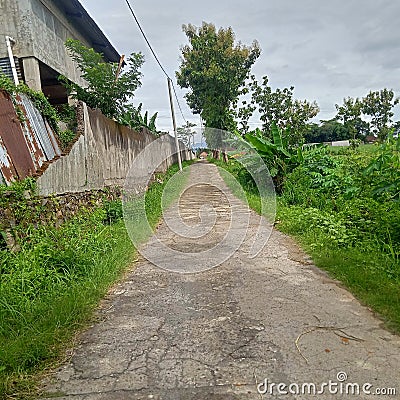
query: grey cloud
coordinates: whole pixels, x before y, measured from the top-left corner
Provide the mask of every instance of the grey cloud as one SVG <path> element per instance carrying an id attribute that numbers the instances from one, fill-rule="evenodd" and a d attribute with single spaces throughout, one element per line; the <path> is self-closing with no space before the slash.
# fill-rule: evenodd
<path id="1" fill-rule="evenodd" d="M 368 91 L 389 87 L 400 93 L 399 73 L 400 61 L 400 31 L 397 20 L 400 13 L 400 3 L 392 0 L 354 0 L 325 2 L 320 0 L 249 0 L 245 2 L 237 0 L 168 1 L 153 0 L 132 2 L 142 25 L 166 69 L 172 75 L 179 66 L 180 46 L 186 43 L 186 38 L 181 29 L 181 24 L 190 23 L 199 26 L 203 20 L 221 26 L 233 26 L 237 39 L 248 45 L 257 38 L 263 53 L 253 69 L 260 79 L 267 74 L 273 87 L 295 86 L 295 96 L 318 101 L 322 110 L 317 119 L 330 119 L 336 111 L 334 105 L 347 96 L 364 96 Z M 124 2 L 111 2 L 107 0 L 82 0 L 83 4 L 120 52 L 142 51 L 147 58 L 143 70 L 143 86 L 137 93 L 135 101 L 142 101 L 145 108 L 153 112 L 159 111 L 163 118 L 160 122 L 169 126 L 167 119 L 169 111 L 165 79 L 146 46 Z M 178 89 L 181 104 L 187 117 L 199 121 L 197 116 L 192 117 L 183 97 L 185 92 Z"/>

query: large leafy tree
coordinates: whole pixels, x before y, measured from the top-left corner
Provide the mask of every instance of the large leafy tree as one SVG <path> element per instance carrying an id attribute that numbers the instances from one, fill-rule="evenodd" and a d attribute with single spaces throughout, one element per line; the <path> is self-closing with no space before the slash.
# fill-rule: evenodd
<path id="1" fill-rule="evenodd" d="M 249 84 L 249 90 L 251 94 L 251 100 L 249 104 L 245 99 L 243 108 L 239 110 L 238 115 L 247 118 L 251 117 L 252 113 L 256 110 L 259 112 L 261 120 L 263 124 L 263 132 L 266 137 L 271 138 L 272 134 L 271 130 L 274 123 L 283 130 L 284 135 L 291 134 L 287 139 L 290 145 L 301 143 L 308 129 L 308 121 L 317 115 L 320 111 L 316 102 L 310 102 L 306 100 L 299 100 L 294 98 L 294 87 L 273 90 L 269 84 L 269 80 L 267 76 L 263 76 L 263 82 L 259 83 L 253 75 Z M 242 125 L 246 127 L 246 121 L 242 121 Z M 292 129 L 288 130 L 289 126 Z"/>
<path id="2" fill-rule="evenodd" d="M 345 125 L 341 123 L 334 119 L 329 120 L 323 120 L 320 125 L 316 124 L 310 124 L 309 129 L 305 136 L 306 143 L 318 143 L 336 141 L 344 140 L 349 139 L 350 135 L 349 131 Z"/>
<path id="3" fill-rule="evenodd" d="M 339 106 L 338 104 L 335 105 L 337 112 L 335 119 L 342 121 L 348 132 L 349 136 L 344 139 L 354 138 L 353 139 L 365 137 L 369 132 L 369 123 L 362 119 L 363 107 L 363 101 L 358 98 L 347 97 L 343 99 L 343 105 Z"/>
<path id="4" fill-rule="evenodd" d="M 82 87 L 70 81 L 65 77 L 61 75 L 60 79 L 68 90 L 70 96 L 79 100 L 83 101 L 92 108 L 99 108 L 108 118 L 117 118 L 125 111 L 125 107 L 128 102 L 134 95 L 135 90 L 142 84 L 140 80 L 142 76 L 140 68 L 144 62 L 144 56 L 140 53 L 133 53 L 127 60 L 127 65 L 122 72 L 118 74 L 119 70 L 119 63 L 105 63 L 101 55 L 93 49 L 86 47 L 79 40 L 68 39 L 65 44 L 75 62 L 77 63 L 81 71 L 81 76 L 87 83 L 86 87 Z"/>
<path id="5" fill-rule="evenodd" d="M 385 88 L 379 91 L 370 91 L 368 95 L 363 100 L 363 110 L 364 114 L 372 118 L 371 124 L 375 132 L 380 140 L 384 140 L 388 137 L 389 127 L 392 122 L 392 119 L 394 115 L 393 110 L 394 106 L 399 103 L 399 99 L 395 97 L 394 91 Z"/>
<path id="6" fill-rule="evenodd" d="M 252 66 L 260 54 L 260 48 L 255 40 L 251 46 L 247 46 L 235 42 L 235 36 L 231 27 L 217 30 L 213 24 L 204 22 L 200 28 L 190 24 L 183 26 L 183 30 L 189 40 L 189 44 L 182 47 L 182 56 L 180 68 L 176 73 L 178 85 L 189 90 L 185 97 L 189 106 L 195 114 L 200 114 L 207 128 L 213 128 L 230 131 L 234 130 L 236 126 L 232 106 L 238 98 L 241 88 L 249 74 Z M 213 141 L 213 137 L 211 133 L 207 140 L 209 147 L 218 147 L 220 140 Z"/>

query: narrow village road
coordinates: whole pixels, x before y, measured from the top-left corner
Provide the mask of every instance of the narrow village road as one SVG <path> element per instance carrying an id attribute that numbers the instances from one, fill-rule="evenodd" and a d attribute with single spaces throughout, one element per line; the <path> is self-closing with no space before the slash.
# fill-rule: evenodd
<path id="1" fill-rule="evenodd" d="M 383 329 L 379 320 L 350 294 L 316 268 L 288 237 L 274 230 L 266 246 L 255 259 L 248 258 L 247 250 L 257 229 L 260 217 L 232 197 L 214 165 L 199 162 L 191 167 L 190 183 L 201 177 L 204 183 L 189 188 L 182 196 L 178 207 L 171 207 L 164 219 L 171 221 L 178 219 L 177 211 L 188 225 L 200 223 L 199 211 L 206 204 L 212 205 L 216 212 L 214 229 L 199 238 L 188 239 L 171 231 L 165 222 L 159 227 L 158 236 L 165 245 L 184 253 L 195 253 L 212 247 L 221 241 L 228 230 L 246 228 L 246 239 L 230 258 L 217 267 L 197 274 L 187 274 L 165 271 L 142 258 L 123 283 L 115 287 L 105 300 L 99 313 L 99 322 L 81 335 L 71 360 L 57 371 L 47 384 L 45 398 L 96 400 L 141 399 L 171 400 L 286 399 L 368 399 L 381 397 L 367 395 L 380 389 L 397 388 L 397 395 L 381 398 L 400 398 L 400 339 Z M 257 388 L 266 389 L 265 385 L 259 386 L 267 379 L 269 384 L 286 384 L 286 391 L 296 392 L 305 383 L 305 394 L 284 394 L 285 389 L 272 386 L 274 396 L 259 393 Z M 344 395 L 348 383 L 360 385 L 360 396 Z M 315 397 L 308 394 L 314 383 L 323 393 Z M 178 258 L 175 269 L 184 271 L 185 267 Z M 150 240 L 147 251 L 153 253 L 156 245 Z M 232 203 L 238 217 L 231 222 Z"/>

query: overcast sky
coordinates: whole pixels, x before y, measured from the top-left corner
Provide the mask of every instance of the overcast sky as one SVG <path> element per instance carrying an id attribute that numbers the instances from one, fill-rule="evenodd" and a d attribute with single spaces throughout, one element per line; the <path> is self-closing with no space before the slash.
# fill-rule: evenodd
<path id="1" fill-rule="evenodd" d="M 400 0 L 335 0 L 331 1 L 311 0 L 184 0 L 132 0 L 131 3 L 152 45 L 170 76 L 175 78 L 175 72 L 179 67 L 180 47 L 188 42 L 182 30 L 182 24 L 191 23 L 199 27 L 203 21 L 214 23 L 218 27 L 232 27 L 238 40 L 249 45 L 256 38 L 263 52 L 253 68 L 254 73 L 260 78 L 265 75 L 269 76 L 271 87 L 295 87 L 295 97 L 301 99 L 316 100 L 321 109 L 318 119 L 329 119 L 335 115 L 335 103 L 341 103 L 344 97 L 363 97 L 371 90 L 378 90 L 386 87 L 395 91 L 396 95 L 400 96 Z M 150 113 L 159 112 L 158 127 L 165 130 L 172 129 L 170 115 L 166 79 L 151 55 L 127 7 L 125 0 L 81 0 L 81 2 L 120 53 L 143 52 L 146 61 L 142 69 L 144 75 L 141 88 L 137 91 L 135 103 L 143 102 L 143 109 L 148 109 Z M 183 97 L 184 92 L 177 87 L 179 98 L 186 118 L 199 124 L 199 117 L 192 115 Z M 184 123 L 178 112 L 178 126 Z M 395 117 L 400 118 L 399 105 Z"/>

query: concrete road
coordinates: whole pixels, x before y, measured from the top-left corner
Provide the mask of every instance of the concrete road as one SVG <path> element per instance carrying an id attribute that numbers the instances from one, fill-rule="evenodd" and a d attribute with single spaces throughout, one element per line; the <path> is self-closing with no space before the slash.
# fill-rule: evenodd
<path id="1" fill-rule="evenodd" d="M 201 223 L 199 211 L 208 202 L 216 211 L 214 228 L 200 238 L 190 239 L 172 232 L 165 222 L 159 227 L 158 234 L 161 242 L 152 241 L 142 250 L 153 256 L 157 242 L 196 258 L 196 253 L 212 248 L 221 241 L 228 230 L 246 230 L 246 239 L 221 266 L 195 274 L 170 272 L 154 265 L 142 258 L 127 276 L 125 281 L 114 288 L 104 301 L 99 312 L 100 322 L 82 334 L 70 362 L 59 369 L 47 384 L 45 397 L 68 399 L 97 400 L 135 399 L 184 400 L 311 399 L 362 399 L 381 398 L 373 393 L 398 391 L 396 395 L 382 395 L 382 398 L 400 398 L 400 339 L 382 328 L 382 323 L 349 293 L 316 268 L 288 237 L 274 230 L 266 246 L 256 258 L 248 259 L 248 248 L 261 219 L 231 196 L 215 166 L 203 163 L 192 165 L 190 182 L 202 181 L 184 193 L 178 207 L 172 207 L 166 214 L 166 221 L 175 221 L 179 215 L 188 225 Z M 177 270 L 184 272 L 188 265 L 178 265 L 182 259 L 176 257 Z M 235 221 L 230 220 L 229 215 L 233 207 L 236 213 Z"/>

